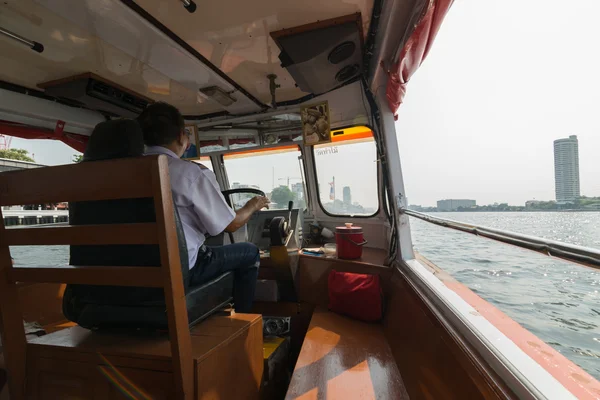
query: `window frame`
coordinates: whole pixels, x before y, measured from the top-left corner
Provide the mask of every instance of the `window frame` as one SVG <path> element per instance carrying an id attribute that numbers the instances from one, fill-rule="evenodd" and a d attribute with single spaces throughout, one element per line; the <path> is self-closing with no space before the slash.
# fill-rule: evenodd
<path id="1" fill-rule="evenodd" d="M 377 186 L 376 190 L 377 204 L 377 209 L 373 214 L 367 215 L 335 214 L 331 213 L 324 208 L 320 196 L 319 181 L 317 173 L 317 162 L 315 156 L 315 146 L 310 146 L 311 148 L 313 163 L 313 174 L 315 181 L 316 193 L 317 201 L 321 210 L 326 215 L 333 218 L 357 218 L 370 219 L 380 214 L 381 210 L 381 196 L 379 195 L 381 187 L 380 182 L 380 163 L 377 162 L 376 171 L 376 180 Z M 375 154 L 376 162 L 377 160 L 377 143 L 373 128 L 365 124 L 363 125 L 353 125 L 332 129 L 331 132 L 333 135 L 333 132 L 351 128 L 364 127 L 368 128 L 371 132 L 376 153 Z"/>
<path id="2" fill-rule="evenodd" d="M 305 207 L 299 210 L 306 214 L 311 208 L 311 204 L 312 200 L 310 194 L 309 184 L 307 176 L 307 167 L 305 162 L 303 162 L 305 155 L 303 143 L 292 143 L 294 144 L 279 145 L 249 149 L 241 149 L 237 151 L 224 152 L 218 155 L 221 163 L 224 175 L 226 178 L 226 183 L 227 189 L 231 189 L 231 184 L 229 175 L 225 163 L 227 156 L 232 155 L 240 155 L 254 153 L 266 152 L 273 150 L 277 150 L 283 148 L 289 148 L 291 151 L 294 146 L 300 154 L 299 164 L 300 168 L 300 175 L 302 175 L 305 200 Z"/>

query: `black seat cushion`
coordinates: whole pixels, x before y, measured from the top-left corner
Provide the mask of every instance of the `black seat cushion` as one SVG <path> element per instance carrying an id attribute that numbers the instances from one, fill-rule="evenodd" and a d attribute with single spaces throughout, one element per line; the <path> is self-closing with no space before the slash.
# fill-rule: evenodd
<path id="1" fill-rule="evenodd" d="M 158 288 L 81 285 L 68 285 L 63 298 L 63 312 L 67 318 L 86 328 L 134 328 L 167 329 L 166 307 L 163 290 Z M 233 283 L 233 273 L 227 273 L 198 287 L 190 287 L 188 255 L 179 214 L 175 208 L 175 219 L 188 314 L 190 324 L 196 323 L 232 301 Z M 69 203 L 69 220 L 71 225 L 156 222 L 153 198 L 142 198 Z M 135 120 L 116 120 L 101 123 L 94 130 L 84 155 L 83 162 L 142 156 L 144 150 L 142 132 Z M 79 245 L 70 247 L 70 264 L 86 266 L 160 266 L 160 254 L 158 245 Z"/>

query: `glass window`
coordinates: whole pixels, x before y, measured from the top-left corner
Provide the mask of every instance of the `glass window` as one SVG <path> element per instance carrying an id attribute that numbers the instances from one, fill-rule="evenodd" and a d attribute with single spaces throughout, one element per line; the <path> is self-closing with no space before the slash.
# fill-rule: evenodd
<path id="1" fill-rule="evenodd" d="M 376 145 L 371 130 L 366 127 L 355 127 L 342 130 L 332 131 L 332 142 L 314 146 L 313 151 L 314 156 L 320 202 L 323 208 L 327 213 L 335 215 L 362 216 L 370 216 L 376 214 L 379 208 L 377 173 L 377 162 Z"/>
<path id="2" fill-rule="evenodd" d="M 200 151 L 201 154 L 205 154 L 222 151 L 255 147 L 259 146 L 259 138 L 257 134 L 240 133 L 235 135 L 228 131 L 228 134 L 221 134 L 210 132 L 201 132 L 198 139 Z"/>
<path id="3" fill-rule="evenodd" d="M 242 188 L 252 188 L 262 190 L 271 200 L 270 209 L 287 209 L 289 200 L 294 201 L 294 208 L 306 209 L 306 202 L 304 191 L 304 183 L 299 160 L 301 153 L 297 145 L 293 145 L 272 149 L 264 149 L 224 155 L 224 164 L 231 189 Z M 241 207 L 250 198 L 255 195 L 243 195 L 232 198 L 234 209 Z"/>
<path id="4" fill-rule="evenodd" d="M 200 154 L 204 154 L 212 152 L 227 150 L 226 142 L 224 138 L 220 136 L 207 135 L 202 132 L 199 136 L 198 142 L 199 142 L 198 146 L 200 150 Z"/>

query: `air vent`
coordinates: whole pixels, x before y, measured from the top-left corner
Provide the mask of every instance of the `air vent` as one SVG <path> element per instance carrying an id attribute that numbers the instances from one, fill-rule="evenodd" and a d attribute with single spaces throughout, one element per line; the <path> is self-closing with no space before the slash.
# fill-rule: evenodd
<path id="1" fill-rule="evenodd" d="M 341 44 L 334 48 L 331 52 L 328 57 L 329 62 L 333 64 L 338 64 L 346 60 L 353 55 L 354 51 L 355 51 L 356 47 L 355 43 L 349 41 Z"/>
<path id="2" fill-rule="evenodd" d="M 271 33 L 271 36 L 280 48 L 281 52 L 279 56 L 282 67 L 286 68 L 300 89 L 305 92 L 316 94 L 321 94 L 333 89 L 343 83 L 359 74 L 362 69 L 362 48 L 363 44 L 362 21 L 360 13 L 350 15 L 283 30 Z"/>
<path id="3" fill-rule="evenodd" d="M 147 98 L 91 73 L 84 74 L 45 83 L 39 84 L 38 87 L 45 89 L 45 93 L 49 95 L 66 99 L 91 109 L 117 116 L 133 118 L 140 114 L 147 106 L 153 102 L 151 99 Z"/>
<path id="4" fill-rule="evenodd" d="M 335 77 L 336 81 L 342 83 L 348 80 L 357 75 L 360 69 L 359 65 L 358 64 L 354 64 L 352 65 L 348 65 L 343 68 L 337 73 Z"/>

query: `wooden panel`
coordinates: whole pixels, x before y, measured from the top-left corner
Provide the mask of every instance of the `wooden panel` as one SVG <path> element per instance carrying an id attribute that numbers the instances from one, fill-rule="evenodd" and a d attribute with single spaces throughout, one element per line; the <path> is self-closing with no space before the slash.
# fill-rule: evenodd
<path id="1" fill-rule="evenodd" d="M 277 281 L 277 285 L 279 294 L 279 300 L 283 302 L 294 302 L 298 301 L 297 288 L 297 282 L 299 262 L 299 253 L 298 249 L 289 249 L 284 246 L 271 246 L 269 256 L 261 255 L 258 280 L 270 280 Z"/>
<path id="2" fill-rule="evenodd" d="M 160 239 L 159 243 L 164 285 L 165 298 L 173 364 L 175 394 L 177 398 L 186 399 L 192 399 L 194 392 L 194 384 L 192 352 L 187 310 L 181 265 L 178 240 L 175 228 L 174 211 L 170 185 L 168 163 L 166 158 L 162 156 L 159 160 L 158 168 L 152 170 L 153 193 L 156 218 Z"/>
<path id="3" fill-rule="evenodd" d="M 299 301 L 309 303 L 314 305 L 327 306 L 328 302 L 328 276 L 331 270 L 357 273 L 376 274 L 382 277 L 381 281 L 385 293 L 389 292 L 387 285 L 392 273 L 392 269 L 388 267 L 382 266 L 387 255 L 386 251 L 378 249 L 365 248 L 363 252 L 363 257 L 358 260 L 345 260 L 311 256 L 302 254 L 300 256 L 298 292 L 299 292 Z"/>
<path id="4" fill-rule="evenodd" d="M 385 332 L 400 371 L 406 382 L 406 387 L 411 398 L 416 399 L 492 399 L 513 397 L 509 390 L 499 386 L 492 373 L 475 359 L 475 355 L 446 328 L 398 270 L 394 270 L 391 293 L 385 318 Z"/>
<path id="5" fill-rule="evenodd" d="M 364 247 L 363 250 L 362 257 L 358 259 L 350 260 L 335 258 L 327 258 L 323 256 L 316 256 L 308 254 L 300 253 L 301 259 L 321 260 L 325 260 L 336 263 L 350 263 L 355 265 L 374 266 L 383 266 L 388 255 L 388 251 L 381 249 Z"/>
<path id="6" fill-rule="evenodd" d="M 364 323 L 318 308 L 314 312 L 286 397 L 287 400 L 308 398 L 323 399 L 408 399 L 403 381 L 385 337 L 382 325 Z"/>
<path id="7" fill-rule="evenodd" d="M 84 362 L 97 362 L 98 354 L 109 357 L 114 364 L 125 367 L 143 367 L 147 361 L 151 363 L 148 369 L 171 370 L 171 350 L 168 336 L 164 334 L 120 334 L 104 332 L 99 334 L 77 326 L 32 339 L 28 345 L 28 352 L 44 358 L 56 358 Z M 234 313 L 230 316 L 213 316 L 195 326 L 190 330 L 192 343 L 191 356 L 194 360 L 202 360 L 211 351 L 247 329 L 253 323 L 258 323 L 263 320 L 260 315 Z"/>
<path id="8" fill-rule="evenodd" d="M 135 369 L 124 367 L 111 368 L 108 364 L 102 362 L 94 363 L 86 363 L 45 358 L 33 358 L 28 361 L 28 398 L 35 399 L 46 399 L 51 400 L 68 398 L 101 400 L 108 399 L 132 399 L 124 393 L 131 393 L 137 398 L 142 398 L 141 393 L 152 399 L 166 399 L 173 398 L 172 374 L 168 372 L 163 372 L 144 369 Z"/>
<path id="9" fill-rule="evenodd" d="M 21 228 L 7 229 L 4 236 L 0 240 L 0 244 L 11 246 L 28 245 L 91 245 L 130 244 L 158 244 L 158 239 L 157 232 L 155 223 L 138 223 L 134 224 L 94 225 L 48 227 Z"/>
<path id="10" fill-rule="evenodd" d="M 9 384 L 10 398 L 13 400 L 22 400 L 24 397 L 26 366 L 26 341 L 24 328 L 18 295 L 18 289 L 14 282 L 11 282 L 8 274 L 12 266 L 12 262 L 8 246 L 0 246 L 0 334 L 2 338 L 6 366 L 9 373 Z M 1 208 L 0 206 L 0 237 L 4 236 L 5 230 Z"/>
<path id="11" fill-rule="evenodd" d="M 218 337 L 224 339 L 235 336 L 248 329 L 250 325 L 258 320 L 260 316 L 256 314 L 251 314 L 237 313 L 233 312 L 230 316 L 216 316 L 194 326 L 190 333 L 191 333 L 192 337 L 201 336 Z M 197 360 L 203 357 L 193 357 Z"/>
<path id="12" fill-rule="evenodd" d="M 246 326 L 244 330 L 223 345 L 217 348 L 196 364 L 196 376 L 197 388 L 196 399 L 203 400 L 242 399 L 258 399 L 264 366 L 263 353 L 262 320 L 259 316 L 253 315 L 254 321 Z"/>
<path id="13" fill-rule="evenodd" d="M 17 171 L 11 171 L 0 174 L 0 206 L 80 201 L 153 197 L 151 171 L 155 171 L 158 160 L 155 155 L 146 157 L 81 163 L 77 164 Z"/>
<path id="14" fill-rule="evenodd" d="M 146 399 L 161 400 L 173 399 L 173 377 L 172 373 L 161 372 L 157 371 L 126 368 L 118 368 L 118 372 L 133 384 L 134 388 L 129 389 L 129 392 L 135 395 L 137 390 L 137 395 L 136 399 L 142 399 L 142 393 Z M 132 400 L 131 396 L 125 394 L 120 387 L 112 382 L 109 382 L 107 377 L 107 383 L 109 387 L 109 393 L 107 399 L 124 400 Z"/>
<path id="15" fill-rule="evenodd" d="M 130 368 L 169 372 L 172 372 L 172 363 L 170 357 L 167 356 L 163 359 L 153 359 L 144 354 L 112 355 L 101 352 L 96 353 L 84 351 L 79 352 L 75 350 L 67 348 L 51 347 L 46 347 L 29 344 L 28 349 L 29 354 L 33 357 L 50 359 L 62 362 L 67 362 L 71 361 L 90 364 L 99 364 L 102 360 L 101 356 L 117 368 Z M 161 346 L 168 350 L 170 345 L 165 339 L 165 345 Z M 150 347 L 146 342 L 143 347 Z"/>
<path id="16" fill-rule="evenodd" d="M 48 400 L 71 398 L 85 400 L 99 400 L 108 398 L 108 383 L 99 372 L 97 365 L 73 362 L 69 362 L 46 359 L 39 359 L 30 357 L 28 360 L 27 377 L 28 381 L 27 390 L 27 399 Z"/>
<path id="17" fill-rule="evenodd" d="M 24 320 L 28 322 L 37 322 L 46 329 L 50 325 L 52 325 L 66 321 L 62 311 L 62 300 L 65 284 L 33 283 L 35 284 L 21 284 L 17 285 L 21 308 Z"/>
<path id="18" fill-rule="evenodd" d="M 107 285 L 128 286 L 155 287 L 163 287 L 163 273 L 161 268 L 155 267 L 112 267 L 90 266 L 74 266 L 67 265 L 63 266 L 38 266 L 34 267 L 20 266 L 15 266 L 9 271 L 9 275 L 13 282 L 63 283 L 72 284 Z"/>
<path id="19" fill-rule="evenodd" d="M 132 334 L 124 335 L 92 332 L 79 327 L 74 327 L 48 335 L 32 339 L 28 346 L 29 374 L 28 379 L 32 387 L 41 384 L 32 373 L 32 365 L 49 359 L 53 365 L 45 370 L 63 373 L 67 388 L 82 385 L 89 389 L 98 386 L 96 378 L 89 380 L 89 375 L 98 376 L 97 365 L 106 365 L 105 359 L 131 381 L 155 398 L 178 398 L 174 393 L 172 374 L 171 346 L 167 335 Z M 192 348 L 190 354 L 197 366 L 202 365 L 201 371 L 194 374 L 204 386 L 203 392 L 210 398 L 210 393 L 216 392 L 222 395 L 219 399 L 244 398 L 249 393 L 258 393 L 262 376 L 263 363 L 262 346 L 262 317 L 255 314 L 234 314 L 230 316 L 214 316 L 194 327 L 191 332 Z M 110 384 L 108 388 L 100 388 L 101 398 L 121 398 Z M 80 365 L 74 378 L 69 378 L 70 368 L 63 369 L 57 365 Z M 238 397 L 228 397 L 234 378 Z M 164 372 L 170 377 L 167 382 L 164 374 L 153 375 L 148 373 Z M 60 396 L 54 398 L 65 398 L 59 390 Z M 106 382 L 104 377 L 99 381 Z"/>

